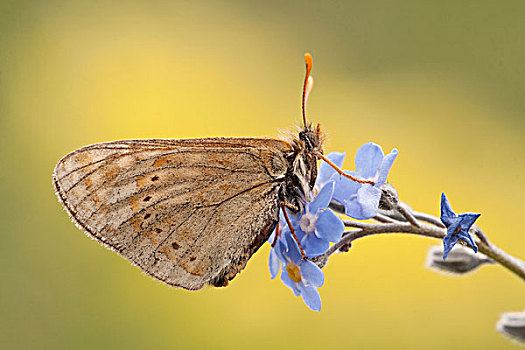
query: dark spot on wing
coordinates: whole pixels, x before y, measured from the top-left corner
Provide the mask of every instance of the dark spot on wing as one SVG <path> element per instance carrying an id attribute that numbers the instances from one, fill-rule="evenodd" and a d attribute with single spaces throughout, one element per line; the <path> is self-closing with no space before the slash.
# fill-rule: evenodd
<path id="1" fill-rule="evenodd" d="M 175 242 L 173 242 L 172 245 L 173 249 L 177 250 L 178 249 L 180 248 L 179 244 L 178 244 Z"/>
<path id="2" fill-rule="evenodd" d="M 193 255 L 192 258 L 191 256 L 189 260 L 191 261 L 195 261 L 196 259 L 195 255 L 194 257 Z"/>
<path id="3" fill-rule="evenodd" d="M 152 216 L 150 215 L 152 214 L 149 213 L 145 214 L 144 219 L 148 219 L 148 218 Z"/>
<path id="4" fill-rule="evenodd" d="M 156 174 L 155 176 L 151 177 L 151 181 L 153 181 L 153 182 L 158 180 L 159 178 Z"/>
<path id="5" fill-rule="evenodd" d="M 149 196 L 147 196 L 142 200 L 145 202 L 149 201 L 149 199 L 150 201 L 152 197 L 148 195 Z"/>

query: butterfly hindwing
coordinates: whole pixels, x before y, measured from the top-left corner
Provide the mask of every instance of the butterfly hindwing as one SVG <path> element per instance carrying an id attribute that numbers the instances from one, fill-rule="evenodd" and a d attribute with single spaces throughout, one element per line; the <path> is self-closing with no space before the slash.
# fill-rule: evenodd
<path id="1" fill-rule="evenodd" d="M 286 142 L 272 139 L 242 138 L 210 138 L 182 140 L 133 140 L 102 143 L 84 147 L 65 156 L 57 165 L 54 172 L 54 185 L 58 196 L 75 222 L 85 231 L 105 245 L 115 250 L 152 276 L 169 284 L 189 289 L 200 289 L 205 284 L 224 285 L 242 269 L 252 254 L 266 241 L 277 221 L 279 206 L 279 189 L 289 166 L 284 156 L 292 150 Z"/>

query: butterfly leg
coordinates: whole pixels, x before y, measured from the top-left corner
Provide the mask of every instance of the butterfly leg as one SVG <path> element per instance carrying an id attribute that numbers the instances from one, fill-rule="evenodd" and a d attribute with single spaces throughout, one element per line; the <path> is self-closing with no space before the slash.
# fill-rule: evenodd
<path id="1" fill-rule="evenodd" d="M 295 212 L 298 212 L 299 210 L 299 208 L 298 208 L 294 205 L 290 203 L 285 202 L 281 202 L 281 206 L 283 206 L 287 207 Z"/>
<path id="2" fill-rule="evenodd" d="M 274 246 L 275 248 L 275 246 L 280 235 L 280 233 L 279 220 L 276 225 L 276 231 L 274 239 L 272 243 L 271 244 L 272 249 Z"/>
<path id="3" fill-rule="evenodd" d="M 303 249 L 296 234 L 292 224 L 286 211 L 286 207 L 290 207 L 291 206 L 295 208 L 296 207 L 288 203 L 282 202 L 281 201 L 281 206 L 283 213 L 285 219 L 292 235 L 298 245 L 303 259 L 306 259 L 306 257 Z"/>
<path id="4" fill-rule="evenodd" d="M 375 185 L 375 182 L 370 180 L 365 180 L 359 179 L 351 175 L 344 173 L 342 169 L 341 169 L 335 164 L 326 157 L 320 153 L 318 152 L 313 153 L 318 157 L 324 161 L 334 169 L 338 173 L 343 176 L 352 180 L 359 183 Z"/>

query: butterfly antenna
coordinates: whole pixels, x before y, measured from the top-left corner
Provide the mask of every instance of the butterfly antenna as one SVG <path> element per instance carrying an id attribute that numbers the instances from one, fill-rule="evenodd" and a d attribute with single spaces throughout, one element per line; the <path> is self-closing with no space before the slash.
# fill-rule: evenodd
<path id="1" fill-rule="evenodd" d="M 313 65 L 313 59 L 311 53 L 306 53 L 305 56 L 306 72 L 303 89 L 302 100 L 302 110 L 303 122 L 305 129 L 307 128 L 306 115 L 306 103 L 310 92 L 313 86 L 313 79 L 310 75 Z"/>
<path id="2" fill-rule="evenodd" d="M 346 173 L 329 159 L 321 153 L 319 152 L 314 152 L 315 155 L 324 161 L 329 165 L 338 173 L 342 176 L 354 181 L 358 183 L 375 185 L 375 182 L 371 180 L 365 180 L 357 178 L 351 175 Z"/>

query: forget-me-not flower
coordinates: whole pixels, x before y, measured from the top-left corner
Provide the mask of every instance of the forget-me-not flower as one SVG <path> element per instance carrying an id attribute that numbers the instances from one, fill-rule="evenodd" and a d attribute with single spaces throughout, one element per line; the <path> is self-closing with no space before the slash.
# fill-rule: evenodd
<path id="1" fill-rule="evenodd" d="M 317 265 L 310 261 L 302 258 L 298 245 L 288 230 L 283 230 L 277 244 L 272 250 L 276 249 L 280 250 L 276 255 L 282 265 L 281 279 L 285 285 L 292 289 L 296 296 L 301 295 L 306 305 L 311 309 L 315 311 L 320 311 L 321 307 L 321 299 L 317 288 L 322 286 L 324 282 L 324 275 L 322 271 Z"/>
<path id="2" fill-rule="evenodd" d="M 366 183 L 360 183 L 344 177 L 338 174 L 333 170 L 330 180 L 335 181 L 336 185 L 333 197 L 334 200 L 344 205 L 346 215 L 356 219 L 369 219 L 373 217 L 377 214 L 379 203 L 381 196 L 381 186 L 386 182 L 388 174 L 398 153 L 397 149 L 393 149 L 389 154 L 385 156 L 381 147 L 373 142 L 368 142 L 360 147 L 356 152 L 355 161 L 356 171 L 344 171 L 349 174 L 359 179 L 373 181 L 374 185 Z"/>
<path id="3" fill-rule="evenodd" d="M 466 243 L 477 253 L 477 246 L 469 233 L 470 228 L 481 214 L 473 213 L 463 213 L 458 215 L 454 212 L 448 199 L 444 193 L 442 193 L 441 200 L 441 214 L 440 219 L 447 229 L 447 234 L 443 240 L 444 251 L 443 256 L 443 260 L 445 260 L 453 246 L 457 243 L 458 239 L 462 240 Z"/>
<path id="4" fill-rule="evenodd" d="M 315 311 L 319 311 L 321 307 L 321 299 L 316 287 L 320 287 L 324 281 L 324 275 L 319 267 L 307 259 L 303 259 L 298 245 L 293 237 L 281 210 L 278 231 L 277 227 L 267 241 L 273 245 L 269 257 L 269 269 L 272 280 L 277 276 L 282 266 L 281 279 L 284 284 L 291 288 L 296 296 L 301 295 L 306 305 Z M 325 253 L 329 246 L 329 242 L 336 242 L 340 240 L 344 229 L 344 225 L 341 219 L 328 208 L 334 192 L 334 181 L 321 183 L 317 180 L 316 187 L 320 190 L 311 202 L 306 203 L 302 212 L 295 215 L 290 215 L 292 226 L 307 257 L 313 257 Z"/>
<path id="5" fill-rule="evenodd" d="M 341 239 L 344 229 L 344 225 L 341 219 L 328 207 L 334 193 L 335 181 L 328 181 L 321 189 L 313 201 L 306 203 L 304 210 L 292 219 L 292 223 L 296 234 L 307 257 L 314 257 L 325 253 L 328 249 L 331 242 L 337 242 Z"/>

